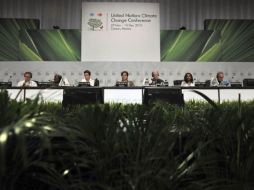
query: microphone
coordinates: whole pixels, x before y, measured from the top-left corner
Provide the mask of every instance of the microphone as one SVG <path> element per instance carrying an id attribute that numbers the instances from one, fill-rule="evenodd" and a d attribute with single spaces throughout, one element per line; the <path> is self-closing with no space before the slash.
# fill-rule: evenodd
<path id="1" fill-rule="evenodd" d="M 12 75 L 10 75 L 8 81 L 8 82 L 12 82 Z"/>

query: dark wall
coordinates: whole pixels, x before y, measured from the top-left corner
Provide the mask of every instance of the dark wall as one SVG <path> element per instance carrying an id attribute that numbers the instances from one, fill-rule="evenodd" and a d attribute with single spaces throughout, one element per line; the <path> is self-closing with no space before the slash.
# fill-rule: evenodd
<path id="1" fill-rule="evenodd" d="M 177 29 L 182 26 L 186 26 L 189 29 L 203 29 L 203 21 L 206 19 L 254 19 L 254 0 L 135 0 L 122 1 L 125 2 L 160 2 L 161 18 L 161 29 Z M 52 28 L 53 25 L 58 25 L 62 28 L 69 29 L 81 29 L 81 6 L 82 0 L 9 0 L 0 0 L 0 17 L 5 18 L 36 18 L 41 20 L 41 29 L 47 29 Z M 104 1 L 96 1 L 100 3 Z M 113 1 L 117 3 L 121 1 Z"/>

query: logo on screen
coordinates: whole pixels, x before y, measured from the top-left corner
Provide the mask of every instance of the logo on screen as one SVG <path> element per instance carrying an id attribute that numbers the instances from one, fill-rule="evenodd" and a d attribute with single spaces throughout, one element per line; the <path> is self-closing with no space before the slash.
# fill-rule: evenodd
<path id="1" fill-rule="evenodd" d="M 102 13 L 91 13 L 89 14 L 90 18 L 88 21 L 88 30 L 93 31 L 102 31 L 104 27 L 103 28 L 103 23 L 101 17 L 102 19 L 103 15 Z"/>

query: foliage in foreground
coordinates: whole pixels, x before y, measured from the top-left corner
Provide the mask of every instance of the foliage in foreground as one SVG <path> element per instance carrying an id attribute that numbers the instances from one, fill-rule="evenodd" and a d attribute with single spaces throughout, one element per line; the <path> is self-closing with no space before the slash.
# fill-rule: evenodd
<path id="1" fill-rule="evenodd" d="M 254 103 L 225 103 L 215 108 L 207 104 L 191 102 L 182 108 L 160 103 L 151 106 L 133 105 L 89 105 L 75 108 L 68 112 L 62 112 L 60 104 L 38 104 L 37 100 L 24 103 L 19 103 L 10 100 L 6 92 L 1 92 L 0 100 L 0 190 L 7 190 L 17 189 L 42 190 L 46 189 L 55 190 L 69 190 L 90 189 L 95 190 L 117 189 L 121 190 L 166 189 L 197 190 L 202 189 L 217 190 L 238 189 L 249 190 L 253 189 L 254 150 L 254 132 L 253 127 Z"/>

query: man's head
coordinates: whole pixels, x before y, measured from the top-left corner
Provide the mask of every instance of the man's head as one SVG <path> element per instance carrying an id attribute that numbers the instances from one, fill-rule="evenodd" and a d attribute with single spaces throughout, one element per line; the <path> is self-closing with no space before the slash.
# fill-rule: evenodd
<path id="1" fill-rule="evenodd" d="M 128 81 L 128 72 L 126 71 L 122 71 L 121 73 L 122 81 Z"/>
<path id="2" fill-rule="evenodd" d="M 62 76 L 61 75 L 55 74 L 54 77 L 54 83 L 59 84 L 62 78 Z"/>
<path id="3" fill-rule="evenodd" d="M 224 80 L 224 73 L 222 72 L 218 72 L 216 76 L 216 77 L 219 83 L 220 82 Z"/>
<path id="4" fill-rule="evenodd" d="M 30 81 L 32 77 L 32 73 L 30 72 L 25 72 L 24 74 L 24 78 L 25 82 L 26 82 Z"/>
<path id="5" fill-rule="evenodd" d="M 84 72 L 84 76 L 87 82 L 88 81 L 89 81 L 91 77 L 91 72 L 89 70 L 85 70 Z"/>
<path id="6" fill-rule="evenodd" d="M 152 74 L 153 79 L 157 79 L 155 80 L 159 79 L 159 71 L 158 70 L 154 70 L 152 73 Z"/>

